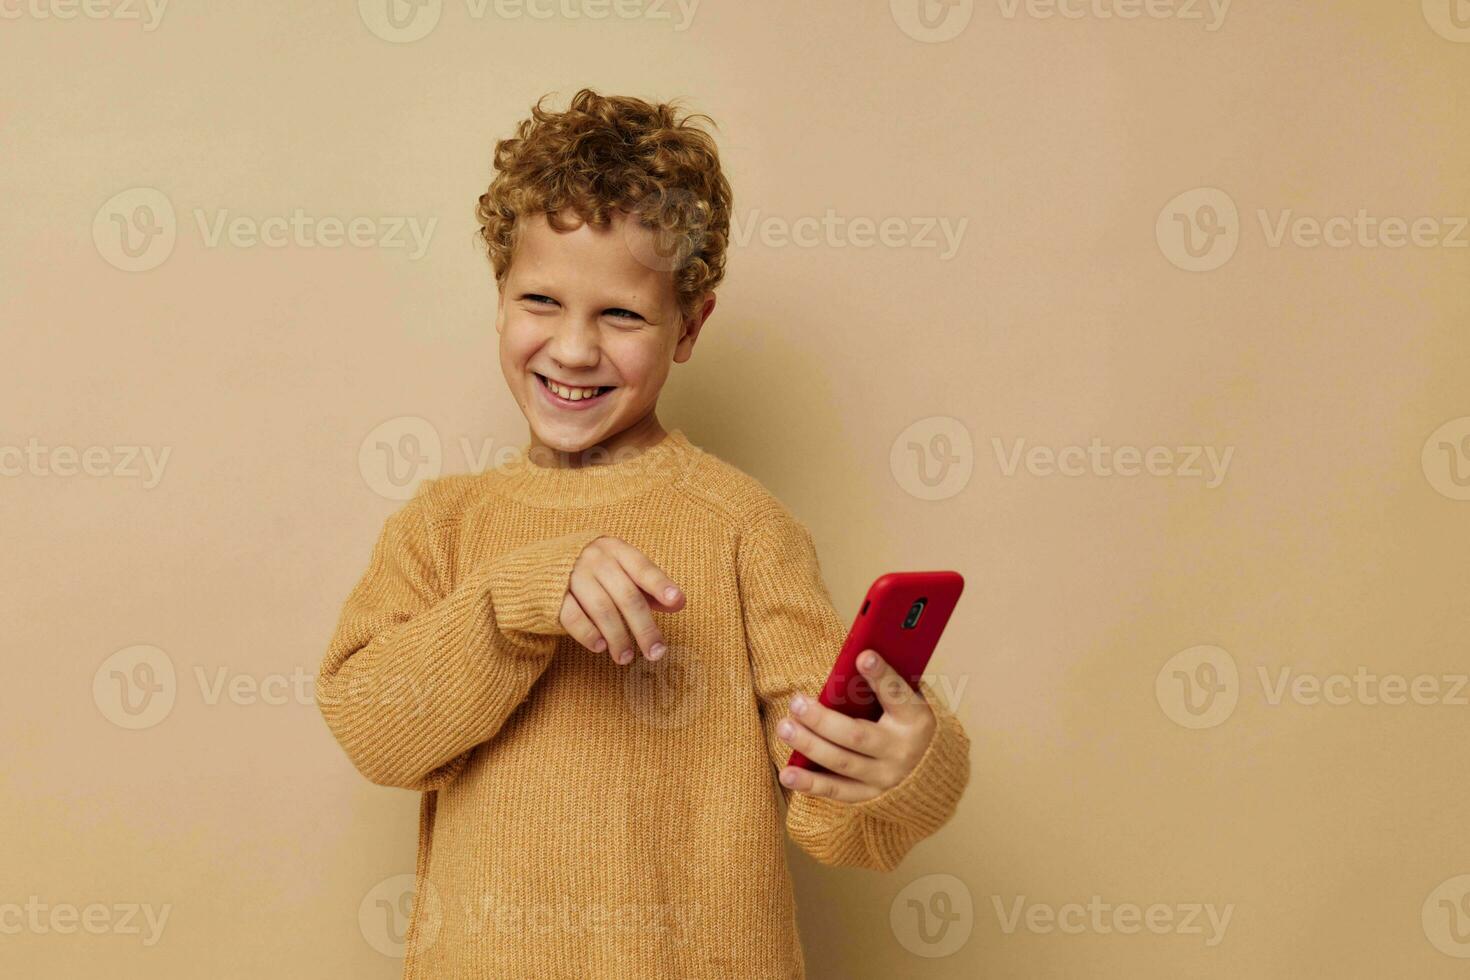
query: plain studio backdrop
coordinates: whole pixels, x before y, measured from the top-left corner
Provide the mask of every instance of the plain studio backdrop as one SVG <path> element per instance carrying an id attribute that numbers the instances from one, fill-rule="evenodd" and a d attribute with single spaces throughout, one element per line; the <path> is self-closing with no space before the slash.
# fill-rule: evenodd
<path id="1" fill-rule="evenodd" d="M 1462 977 L 1470 951 L 1467 555 L 1470 551 L 1470 111 L 1470 9 L 1464 1 L 1223 4 L 1206 1 L 671 3 L 311 2 L 255 4 L 18 0 L 0 4 L 0 280 L 5 376 L 0 402 L 0 591 L 4 630 L 0 973 L 17 977 L 398 977 L 418 797 L 370 784 L 352 768 L 312 704 L 311 676 L 379 528 L 417 478 L 480 468 L 528 435 L 496 364 L 493 276 L 473 237 L 493 147 L 545 92 L 557 109 L 582 85 L 710 112 L 735 198 L 728 277 L 691 362 L 674 368 L 659 417 L 762 481 L 812 528 L 835 604 L 845 620 L 882 570 L 957 568 L 968 586 L 932 666 L 973 738 L 971 785 L 956 817 L 889 874 L 822 867 L 789 844 L 811 977 L 1173 978 Z"/>

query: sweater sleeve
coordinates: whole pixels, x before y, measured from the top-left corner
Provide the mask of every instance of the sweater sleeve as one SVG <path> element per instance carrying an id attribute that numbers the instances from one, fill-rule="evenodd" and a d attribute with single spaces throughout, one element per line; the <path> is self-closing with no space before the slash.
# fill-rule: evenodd
<path id="1" fill-rule="evenodd" d="M 777 725 L 787 714 L 791 698 L 799 691 L 816 700 L 848 632 L 836 612 L 824 582 L 810 531 L 782 506 L 742 534 L 739 563 L 741 600 L 749 655 L 767 748 L 777 772 L 786 765 L 792 748 L 777 735 Z M 917 842 L 934 833 L 952 816 L 969 779 L 969 739 L 957 717 L 924 679 L 919 688 L 935 715 L 936 725 L 931 741 L 916 766 L 901 782 L 870 800 L 854 804 L 813 796 L 778 784 L 787 802 L 787 832 L 804 851 L 823 864 L 887 871 L 894 869 Z"/>
<path id="2" fill-rule="evenodd" d="M 374 784 L 424 791 L 440 788 L 458 775 L 476 746 L 493 738 L 550 663 L 558 636 L 566 634 L 558 621 L 571 569 L 584 547 L 602 533 L 592 528 L 532 543 L 487 560 L 456 584 L 435 537 L 454 528 L 458 520 L 437 520 L 430 511 L 431 480 L 409 503 L 388 519 L 373 550 L 367 570 L 348 597 L 316 679 L 316 700 L 328 726 L 356 768 Z"/>

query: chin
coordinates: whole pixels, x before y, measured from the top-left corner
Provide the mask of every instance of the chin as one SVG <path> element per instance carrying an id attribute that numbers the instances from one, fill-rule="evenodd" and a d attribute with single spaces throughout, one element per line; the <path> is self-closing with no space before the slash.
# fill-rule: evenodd
<path id="1" fill-rule="evenodd" d="M 566 453 L 578 452 L 596 444 L 600 441 L 600 435 L 586 431 L 568 434 L 560 433 L 532 423 L 531 428 L 538 442 L 545 446 Z"/>

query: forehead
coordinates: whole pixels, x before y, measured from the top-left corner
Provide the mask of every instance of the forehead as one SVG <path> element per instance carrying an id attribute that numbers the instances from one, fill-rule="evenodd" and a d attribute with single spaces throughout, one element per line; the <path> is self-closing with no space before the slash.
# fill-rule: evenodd
<path id="1" fill-rule="evenodd" d="M 552 227 L 544 213 L 532 215 L 520 224 L 511 269 L 511 277 L 522 282 L 538 282 L 564 290 L 589 294 L 608 292 L 636 296 L 643 301 L 674 301 L 673 276 L 668 270 L 654 268 L 638 259 L 635 248 L 644 253 L 653 234 L 626 215 L 615 212 L 609 224 L 601 228 L 582 221 L 573 230 L 560 231 Z M 578 219 L 567 217 L 564 224 Z"/>

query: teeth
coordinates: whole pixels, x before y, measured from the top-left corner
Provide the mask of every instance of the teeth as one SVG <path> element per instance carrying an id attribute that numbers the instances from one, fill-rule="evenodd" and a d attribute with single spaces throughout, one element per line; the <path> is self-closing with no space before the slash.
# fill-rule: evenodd
<path id="1" fill-rule="evenodd" d="M 580 387 L 574 388 L 562 385 L 548 378 L 545 383 L 556 394 L 569 400 L 580 400 L 595 397 L 600 389 L 596 387 L 584 388 Z"/>

